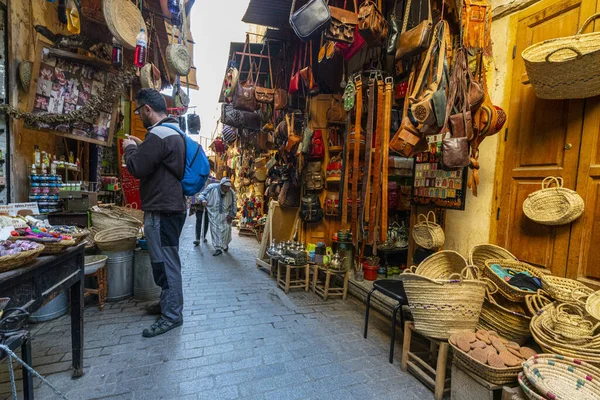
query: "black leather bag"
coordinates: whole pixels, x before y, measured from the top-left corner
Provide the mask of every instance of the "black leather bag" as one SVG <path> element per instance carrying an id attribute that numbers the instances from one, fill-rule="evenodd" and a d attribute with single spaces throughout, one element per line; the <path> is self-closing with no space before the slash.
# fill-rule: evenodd
<path id="1" fill-rule="evenodd" d="M 319 222 L 323 219 L 324 213 L 320 201 L 319 196 L 313 193 L 311 193 L 302 197 L 301 202 L 300 217 L 303 221 L 312 223 Z"/>
<path id="2" fill-rule="evenodd" d="M 237 128 L 243 128 L 257 131 L 261 129 L 261 118 L 259 114 L 252 112 L 243 111 L 239 110 L 233 108 L 234 105 L 222 103 L 222 109 L 221 122 L 226 125 L 228 125 Z"/>
<path id="3" fill-rule="evenodd" d="M 327 2 L 324 0 L 310 0 L 302 7 L 295 11 L 294 12 L 296 0 L 293 0 L 290 14 L 289 23 L 298 37 L 305 42 L 316 36 L 327 27 L 331 20 L 331 14 Z"/>
<path id="4" fill-rule="evenodd" d="M 199 134 L 201 129 L 201 123 L 199 115 L 195 114 L 188 114 L 187 117 L 187 121 L 188 129 L 190 134 Z"/>
<path id="5" fill-rule="evenodd" d="M 396 12 L 397 4 L 397 0 L 395 0 L 393 8 L 388 18 L 388 34 L 386 46 L 386 51 L 388 55 L 395 55 L 397 49 L 397 45 L 398 39 L 402 26 L 402 21 L 397 17 Z"/>

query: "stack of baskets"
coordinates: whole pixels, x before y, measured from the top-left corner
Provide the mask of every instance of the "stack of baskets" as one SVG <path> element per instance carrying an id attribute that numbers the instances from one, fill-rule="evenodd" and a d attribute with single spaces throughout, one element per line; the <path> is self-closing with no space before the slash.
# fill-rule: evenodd
<path id="1" fill-rule="evenodd" d="M 101 231 L 117 227 L 130 227 L 139 228 L 143 225 L 143 221 L 136 217 L 131 216 L 139 210 L 137 210 L 130 208 L 128 209 L 120 207 L 103 208 L 95 207 L 91 209 L 92 219 L 92 226 L 97 228 Z"/>
<path id="2" fill-rule="evenodd" d="M 478 322 L 486 289 L 486 284 L 478 279 L 476 274 L 467 264 L 466 260 L 456 253 L 449 251 L 442 251 L 432 255 L 422 262 L 414 271 L 408 270 L 400 276 L 406 292 L 410 308 L 415 324 L 415 330 L 421 334 L 431 338 L 446 340 L 454 333 L 466 331 L 474 332 Z"/>
<path id="3" fill-rule="evenodd" d="M 98 248 L 103 251 L 115 252 L 128 251 L 134 250 L 137 240 L 139 229 L 125 226 L 126 227 L 120 227 L 108 229 L 101 231 L 95 235 L 94 240 Z"/>

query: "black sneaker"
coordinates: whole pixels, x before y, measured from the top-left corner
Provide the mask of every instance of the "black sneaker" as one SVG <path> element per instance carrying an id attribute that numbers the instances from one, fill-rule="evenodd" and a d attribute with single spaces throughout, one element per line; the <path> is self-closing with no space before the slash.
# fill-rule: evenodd
<path id="1" fill-rule="evenodd" d="M 146 306 L 145 308 L 146 312 L 152 315 L 160 315 L 161 313 L 161 309 L 160 302 L 158 301 L 147 305 Z"/>
<path id="2" fill-rule="evenodd" d="M 222 250 L 218 249 L 213 253 L 213 256 L 219 256 L 223 253 Z"/>
<path id="3" fill-rule="evenodd" d="M 196 240 L 193 242 L 194 246 L 199 246 L 200 242 L 199 240 Z"/>
<path id="4" fill-rule="evenodd" d="M 170 322 L 162 318 L 160 318 L 153 324 L 148 328 L 144 329 L 142 335 L 144 337 L 154 337 L 160 335 L 180 326 L 183 324 L 183 319 L 177 322 Z"/>
<path id="5" fill-rule="evenodd" d="M 227 253 L 229 249 L 227 246 L 223 251 Z"/>
<path id="6" fill-rule="evenodd" d="M 207 239 L 205 237 L 203 240 L 204 243 L 207 243 Z"/>

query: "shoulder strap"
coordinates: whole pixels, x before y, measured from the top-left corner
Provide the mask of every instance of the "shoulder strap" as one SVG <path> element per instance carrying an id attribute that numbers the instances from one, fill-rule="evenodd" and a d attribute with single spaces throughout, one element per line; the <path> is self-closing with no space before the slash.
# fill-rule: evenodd
<path id="1" fill-rule="evenodd" d="M 434 34 L 425 59 L 412 92 L 411 97 L 416 98 L 419 94 L 423 87 L 425 75 L 429 72 L 430 64 L 435 53 L 437 52 L 437 62 L 435 66 L 436 70 L 436 77 L 434 82 L 440 83 L 442 78 L 444 61 L 446 56 L 446 38 L 445 31 L 447 27 L 447 21 L 440 21 L 436 26 L 434 30 Z"/>

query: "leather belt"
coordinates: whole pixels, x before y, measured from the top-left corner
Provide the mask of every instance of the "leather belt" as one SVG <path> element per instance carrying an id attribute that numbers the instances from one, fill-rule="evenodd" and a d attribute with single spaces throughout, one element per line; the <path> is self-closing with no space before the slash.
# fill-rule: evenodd
<path id="1" fill-rule="evenodd" d="M 356 248 L 358 241 L 358 228 L 357 224 L 358 216 L 358 184 L 360 172 L 359 162 L 360 154 L 360 140 L 363 98 L 362 97 L 362 81 L 359 74 L 355 80 L 356 92 L 356 111 L 354 130 L 354 149 L 352 169 L 352 193 L 351 197 L 352 201 L 351 228 L 352 232 L 353 244 Z"/>
<path id="2" fill-rule="evenodd" d="M 351 118 L 351 113 L 347 112 L 346 124 L 343 155 L 343 165 L 341 181 L 341 189 L 338 211 L 342 217 L 341 225 L 345 229 L 348 225 L 348 203 L 346 199 L 348 198 L 347 192 L 348 194 L 350 163 L 350 148 L 349 137 Z"/>
<path id="3" fill-rule="evenodd" d="M 378 224 L 378 220 L 380 215 L 378 211 L 381 203 L 380 195 L 381 183 L 381 154 L 383 127 L 384 96 L 383 89 L 384 81 L 380 75 L 377 79 L 378 92 L 377 109 L 377 124 L 375 136 L 375 150 L 373 174 L 373 187 L 372 202 L 376 202 L 376 207 L 371 206 L 371 214 L 369 219 L 370 223 L 369 236 L 369 242 L 376 248 Z"/>
<path id="4" fill-rule="evenodd" d="M 364 175 L 362 189 L 362 206 L 361 220 L 362 224 L 361 229 L 361 239 L 368 224 L 370 206 L 371 176 L 371 154 L 374 122 L 375 100 L 375 88 L 374 86 L 375 80 L 373 76 L 369 79 L 368 86 L 368 91 L 367 95 L 368 99 L 368 112 L 367 121 L 366 142 L 364 156 Z M 365 243 L 365 240 L 363 240 L 363 247 Z"/>
<path id="5" fill-rule="evenodd" d="M 387 242 L 388 210 L 388 194 L 389 148 L 391 124 L 391 117 L 393 78 L 389 77 L 385 79 L 384 110 L 382 148 L 382 182 L 381 189 L 382 187 L 382 197 L 380 239 L 381 243 Z"/>

